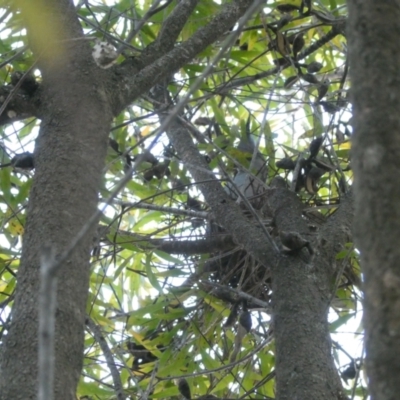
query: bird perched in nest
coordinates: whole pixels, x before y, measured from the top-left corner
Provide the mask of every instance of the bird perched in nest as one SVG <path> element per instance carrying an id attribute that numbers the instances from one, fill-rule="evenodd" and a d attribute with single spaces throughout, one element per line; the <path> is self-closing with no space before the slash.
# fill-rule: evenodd
<path id="1" fill-rule="evenodd" d="M 249 169 L 251 173 L 244 170 L 238 170 L 233 179 L 233 185 L 229 182 L 225 187 L 225 189 L 233 200 L 238 199 L 238 190 L 247 198 L 251 198 L 261 194 L 264 190 L 264 184 L 268 175 L 268 170 L 264 156 L 257 150 L 255 158 L 253 161 L 252 159 L 255 149 L 255 145 L 252 139 L 249 131 L 247 131 L 246 136 L 242 137 L 237 148 L 240 151 L 246 154 L 246 158 L 251 164 Z"/>

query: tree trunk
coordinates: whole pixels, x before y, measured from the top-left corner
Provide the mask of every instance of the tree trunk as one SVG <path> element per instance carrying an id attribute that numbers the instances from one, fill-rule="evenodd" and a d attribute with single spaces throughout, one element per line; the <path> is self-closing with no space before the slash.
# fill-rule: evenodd
<path id="1" fill-rule="evenodd" d="M 39 272 L 41 249 L 46 245 L 53 247 L 58 255 L 65 249 L 96 209 L 107 147 L 108 134 L 112 117 L 101 83 L 102 70 L 97 67 L 91 57 L 91 50 L 86 41 L 76 41 L 64 46 L 59 55 L 63 58 L 50 62 L 46 57 L 38 59 L 43 79 L 40 111 L 42 122 L 35 150 L 35 173 L 29 202 L 21 263 L 18 273 L 18 283 L 11 327 L 5 341 L 0 384 L 0 398 L 6 400 L 24 400 L 37 398 L 37 364 Z M 59 272 L 56 317 L 55 380 L 55 399 L 75 400 L 75 391 L 82 365 L 84 322 L 89 280 L 89 262 L 91 238 L 89 234 L 78 246 Z M 66 38 L 82 36 L 81 30 L 69 1 L 63 0 L 48 8 L 44 19 L 55 20 Z M 37 56 L 43 50 L 38 42 L 33 42 Z M 35 37 L 38 26 L 29 26 L 31 37 Z"/>
<path id="2" fill-rule="evenodd" d="M 281 250 L 277 253 L 257 224 L 245 217 L 238 205 L 233 202 L 210 171 L 207 163 L 194 144 L 189 131 L 176 117 L 166 130 L 168 137 L 182 160 L 190 171 L 196 182 L 203 182 L 199 186 L 217 222 L 232 235 L 237 244 L 241 245 L 260 263 L 271 270 L 273 291 L 273 328 L 276 344 L 276 373 L 277 395 L 278 400 L 307 399 L 342 400 L 346 398 L 331 352 L 331 343 L 327 315 L 334 282 L 338 269 L 335 263 L 335 256 L 349 240 L 350 228 L 353 214 L 351 196 L 345 197 L 336 216 L 320 230 L 318 237 L 313 236 L 302 213 L 304 206 L 296 195 L 287 189 L 284 182 L 277 179 L 274 186 L 267 191 L 268 204 L 278 231 L 294 231 L 313 242 L 315 257 L 302 258 L 308 254 L 301 253 L 287 254 Z M 165 112 L 169 97 L 162 88 L 151 92 L 156 96 L 159 107 Z"/>
<path id="3" fill-rule="evenodd" d="M 328 321 L 329 302 L 339 267 L 335 262 L 335 256 L 341 250 L 344 243 L 348 242 L 353 213 L 351 196 L 344 197 L 338 210 L 320 229 L 318 236 L 313 241 L 308 222 L 302 215 L 303 205 L 295 194 L 284 187 L 276 185 L 270 197 L 270 202 L 278 229 L 285 231 L 295 231 L 312 241 L 314 256 L 305 262 L 301 254 L 283 254 L 278 263 L 272 266 L 273 299 L 273 324 L 276 346 L 276 376 L 277 396 L 278 400 L 305 399 L 326 399 L 336 400 L 347 399 L 334 363 Z"/>
<path id="4" fill-rule="evenodd" d="M 353 152 L 352 163 L 354 170 L 354 184 L 356 215 L 355 226 L 356 244 L 361 253 L 362 271 L 364 275 L 366 348 L 367 368 L 372 400 L 398 399 L 400 391 L 400 365 L 399 361 L 400 345 L 400 248 L 398 243 L 400 234 L 400 211 L 399 207 L 400 191 L 399 179 L 400 173 L 400 75 L 400 53 L 397 48 L 400 35 L 400 1 L 377 2 L 372 0 L 351 0 L 349 4 L 349 21 L 348 25 L 354 120 Z"/>

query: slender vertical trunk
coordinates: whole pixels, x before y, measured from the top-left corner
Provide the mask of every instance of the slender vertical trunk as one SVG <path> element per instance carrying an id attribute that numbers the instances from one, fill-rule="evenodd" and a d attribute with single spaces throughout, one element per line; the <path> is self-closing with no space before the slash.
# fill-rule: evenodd
<path id="1" fill-rule="evenodd" d="M 89 45 L 83 41 L 63 43 L 59 53 L 59 59 L 51 60 L 45 56 L 39 40 L 32 44 L 39 59 L 38 65 L 42 73 L 41 111 L 42 121 L 35 149 L 35 173 L 29 201 L 21 262 L 18 273 L 18 280 L 11 327 L 5 340 L 0 377 L 0 399 L 5 400 L 18 400 L 37 399 L 37 363 L 31 360 L 37 360 L 38 321 L 39 261 L 43 245 L 50 245 L 58 256 L 74 238 L 83 225 L 96 210 L 107 145 L 107 140 L 112 117 L 101 82 L 101 71 L 93 62 Z M 89 265 L 91 233 L 77 247 L 74 253 L 62 266 L 59 274 L 56 317 L 55 370 L 55 399 L 75 400 L 75 393 L 82 365 L 84 321 L 89 281 Z M 51 5 L 48 1 L 45 15 L 51 20 L 58 22 L 61 31 L 67 38 L 82 34 L 70 1 L 63 0 Z M 38 26 L 30 25 L 27 21 L 33 39 Z"/>
<path id="2" fill-rule="evenodd" d="M 400 35 L 400 1 L 351 0 L 349 4 L 349 18 L 348 29 L 354 117 L 353 164 L 355 179 L 355 192 L 356 220 L 355 225 L 356 243 L 361 252 L 362 269 L 365 280 L 365 316 L 367 369 L 372 399 L 377 400 L 398 399 L 400 391 L 400 365 L 399 361 L 400 345 L 400 249 L 399 245 L 400 227 L 399 209 L 400 189 L 399 181 L 400 171 L 400 75 L 400 54 L 398 46 Z"/>

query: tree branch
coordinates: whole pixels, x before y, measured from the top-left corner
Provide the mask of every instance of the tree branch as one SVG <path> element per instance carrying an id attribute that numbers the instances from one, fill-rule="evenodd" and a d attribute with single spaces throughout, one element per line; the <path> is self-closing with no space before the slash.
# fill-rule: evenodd
<path id="1" fill-rule="evenodd" d="M 173 49 L 176 44 L 176 41 L 180 33 L 197 4 L 199 0 L 183 0 L 177 4 L 172 12 L 164 22 L 156 40 L 147 47 L 139 58 L 142 65 L 146 66 L 150 64 Z"/>
<path id="2" fill-rule="evenodd" d="M 113 355 L 101 331 L 92 319 L 88 316 L 86 319 L 86 324 L 92 332 L 95 339 L 100 346 L 107 363 L 109 369 L 114 383 L 114 387 L 118 400 L 125 400 L 126 398 L 120 376 L 115 363 Z"/>
<path id="3" fill-rule="evenodd" d="M 147 236 L 119 230 L 118 235 L 122 237 L 129 237 L 133 239 L 128 241 L 131 242 L 140 243 L 140 247 L 144 249 L 152 249 L 156 248 L 170 254 L 182 254 L 186 255 L 205 254 L 232 248 L 235 245 L 231 235 L 227 235 L 221 234 L 203 239 L 195 240 L 169 240 L 150 238 Z M 102 231 L 103 237 L 106 232 Z"/>
<path id="4" fill-rule="evenodd" d="M 234 79 L 224 84 L 220 85 L 214 89 L 214 93 L 218 93 L 222 94 L 227 92 L 238 87 L 246 85 L 251 84 L 259 80 L 279 73 L 283 70 L 288 68 L 292 66 L 289 60 L 283 65 L 274 67 L 262 72 L 244 77 Z M 298 55 L 296 60 L 299 61 L 305 58 L 309 55 L 316 51 L 324 45 L 330 41 L 342 32 L 340 28 L 343 26 L 343 22 L 341 20 L 339 25 L 334 25 L 330 31 L 325 35 L 315 42 L 310 46 L 304 50 Z"/>
<path id="5" fill-rule="evenodd" d="M 272 266 L 272 290 L 273 316 L 276 345 L 276 372 L 277 398 L 285 400 L 295 398 L 300 392 L 304 398 L 321 398 L 332 400 L 345 399 L 340 379 L 332 357 L 329 327 L 327 319 L 327 308 L 332 282 L 332 268 L 326 268 L 326 264 L 319 264 L 318 247 L 314 251 L 317 255 L 313 259 L 306 249 L 296 253 L 290 253 L 280 258 L 280 262 Z M 297 195 L 288 189 L 281 180 L 276 180 L 273 185 L 268 198 L 278 230 L 294 231 L 310 241 L 314 247 L 316 242 L 308 227 L 307 222 L 302 216 L 303 205 Z M 337 253 L 326 254 L 331 263 Z"/>
<path id="6" fill-rule="evenodd" d="M 228 231 L 233 237 L 235 242 L 242 245 L 252 256 L 262 264 L 266 266 L 276 261 L 276 254 L 272 245 L 266 242 L 265 237 L 260 228 L 256 225 L 250 222 L 243 214 L 243 212 L 237 203 L 233 202 L 214 175 L 205 160 L 196 147 L 187 129 L 178 118 L 173 118 L 166 130 L 166 132 L 170 140 L 180 157 L 187 166 L 191 174 L 194 178 L 196 182 L 205 182 L 198 185 L 204 196 L 208 205 L 211 207 L 216 221 Z M 154 95 L 157 100 L 158 104 L 163 104 L 164 96 L 165 92 L 163 87 L 154 90 Z M 168 114 L 164 114 L 159 116 L 161 120 Z M 210 179 L 212 176 L 214 180 Z"/>
<path id="7" fill-rule="evenodd" d="M 163 206 L 159 206 L 155 204 L 152 204 L 141 202 L 134 203 L 122 201 L 116 199 L 112 202 L 115 204 L 119 204 L 126 209 L 126 208 L 154 210 L 164 212 L 169 214 L 180 215 L 196 218 L 201 218 L 206 219 L 210 217 L 210 213 L 207 211 L 198 211 L 188 210 L 170 207 Z"/>
<path id="8" fill-rule="evenodd" d="M 130 59 L 113 69 L 115 77 L 111 80 L 118 85 L 112 92 L 112 107 L 115 115 L 117 115 L 128 105 L 153 86 L 169 76 L 195 57 L 195 56 L 217 40 L 222 34 L 229 30 L 246 11 L 252 4 L 254 0 L 236 0 L 224 6 L 222 11 L 207 25 L 199 30 L 189 39 L 149 65 L 145 66 L 141 65 L 140 59 Z"/>

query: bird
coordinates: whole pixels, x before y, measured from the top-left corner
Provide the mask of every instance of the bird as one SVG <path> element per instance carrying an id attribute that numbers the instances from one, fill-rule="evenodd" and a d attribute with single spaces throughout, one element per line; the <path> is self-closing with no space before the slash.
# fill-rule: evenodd
<path id="1" fill-rule="evenodd" d="M 25 170 L 32 170 L 34 167 L 34 158 L 32 153 L 28 152 L 24 152 L 24 153 L 17 154 L 13 157 L 9 163 L 3 164 L 0 165 L 0 168 L 11 166 L 14 168 L 17 168 Z"/>
<path id="2" fill-rule="evenodd" d="M 186 379 L 182 378 L 180 378 L 178 382 L 178 389 L 180 393 L 185 399 L 190 400 L 191 398 L 191 393 L 189 385 Z"/>
<path id="3" fill-rule="evenodd" d="M 241 139 L 236 149 L 247 155 L 247 159 L 251 164 L 249 169 L 251 173 L 245 170 L 239 169 L 233 178 L 233 185 L 229 182 L 225 187 L 225 189 L 233 201 L 234 200 L 238 200 L 238 190 L 247 198 L 251 198 L 262 193 L 264 188 L 263 181 L 265 184 L 268 174 L 268 168 L 267 168 L 264 156 L 257 150 L 254 161 L 252 160 L 255 148 L 255 145 L 248 131 L 245 136 L 241 138 Z"/>
<path id="4" fill-rule="evenodd" d="M 249 311 L 247 310 L 243 310 L 239 317 L 239 322 L 246 331 L 247 333 L 251 331 L 252 323 L 251 315 Z"/>

